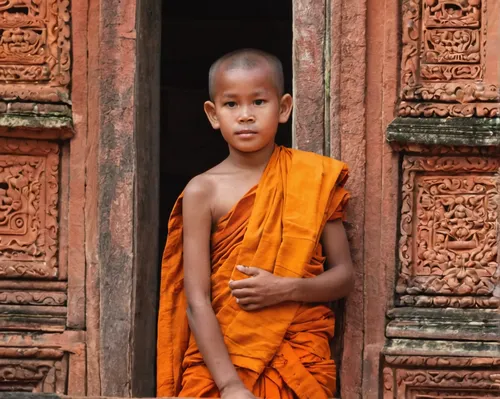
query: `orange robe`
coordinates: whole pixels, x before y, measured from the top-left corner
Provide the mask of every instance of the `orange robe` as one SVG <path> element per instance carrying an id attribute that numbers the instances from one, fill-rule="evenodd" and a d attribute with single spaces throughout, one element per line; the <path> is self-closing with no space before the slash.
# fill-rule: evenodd
<path id="1" fill-rule="evenodd" d="M 327 304 L 284 303 L 257 311 L 247 312 L 238 306 L 228 287 L 229 281 L 247 278 L 234 267 L 239 264 L 262 268 L 279 276 L 303 278 L 313 277 L 323 272 L 324 258 L 319 240 L 326 221 L 342 217 L 349 194 L 342 188 L 348 175 L 345 163 L 307 152 L 276 147 L 259 183 L 240 200 L 227 215 L 220 219 L 211 238 L 211 265 L 212 306 L 218 320 L 231 358 L 243 382 L 257 397 L 277 399 L 284 398 L 300 398 L 325 399 L 334 395 L 336 370 L 330 355 L 329 342 L 334 332 L 334 316 Z M 186 299 L 183 289 L 182 241 L 182 194 L 174 207 L 169 224 L 169 234 L 163 257 L 158 331 L 157 396 L 204 397 L 219 397 L 218 390 L 190 332 L 186 314 Z"/>

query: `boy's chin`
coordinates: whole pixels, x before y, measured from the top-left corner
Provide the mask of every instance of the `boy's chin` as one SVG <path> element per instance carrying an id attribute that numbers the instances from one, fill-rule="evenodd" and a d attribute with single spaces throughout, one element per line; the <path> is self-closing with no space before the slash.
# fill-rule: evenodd
<path id="1" fill-rule="evenodd" d="M 229 147 L 237 151 L 245 153 L 257 152 L 265 148 L 269 148 L 270 146 L 274 146 L 275 142 L 276 141 L 272 140 L 270 141 L 265 143 L 261 142 L 241 142 L 237 143 L 233 142 L 228 142 Z"/>

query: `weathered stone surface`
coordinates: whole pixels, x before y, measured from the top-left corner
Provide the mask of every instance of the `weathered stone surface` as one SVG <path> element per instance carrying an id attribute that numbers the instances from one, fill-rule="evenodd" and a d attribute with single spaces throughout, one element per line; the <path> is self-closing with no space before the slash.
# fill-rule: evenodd
<path id="1" fill-rule="evenodd" d="M 88 22 L 99 26 L 98 53 L 99 75 L 96 89 L 97 105 L 89 110 L 98 117 L 97 157 L 97 169 L 91 172 L 97 173 L 96 191 L 98 207 L 95 212 L 98 239 L 97 255 L 99 271 L 99 339 L 100 373 L 101 395 L 130 396 L 132 348 L 131 344 L 133 319 L 134 265 L 134 229 L 136 161 L 136 149 L 134 136 L 136 53 L 135 27 L 136 1 L 109 0 L 100 2 L 97 19 Z"/>
<path id="2" fill-rule="evenodd" d="M 406 142 L 393 142 L 389 142 L 391 147 L 396 152 L 412 153 L 419 154 L 439 156 L 442 155 L 459 155 L 466 156 L 470 155 L 491 156 L 496 156 L 500 155 L 500 147 L 496 146 L 451 146 L 441 145 L 437 146 L 429 144 L 414 143 Z"/>
<path id="3" fill-rule="evenodd" d="M 294 32 L 293 38 L 294 58 L 293 62 L 294 80 L 295 109 L 293 113 L 294 147 L 322 154 L 324 154 L 325 150 L 325 85 L 324 54 L 326 21 L 325 10 L 325 0 L 302 0 L 293 2 L 294 13 L 295 17 L 293 28 Z"/>
<path id="4" fill-rule="evenodd" d="M 325 101 L 328 107 L 324 115 L 326 138 L 324 145 L 326 154 L 340 159 L 349 165 L 349 177 L 347 188 L 352 196 L 348 210 L 348 222 L 346 226 L 355 268 L 355 288 L 346 299 L 343 331 L 337 330 L 337 334 L 342 334 L 343 345 L 340 366 L 340 395 L 344 398 L 358 398 L 361 392 L 364 327 L 364 249 L 365 207 L 366 139 L 365 121 L 366 113 L 365 101 L 366 75 L 366 1 L 339 1 L 328 2 L 327 29 L 327 40 L 325 44 L 325 70 L 324 75 L 326 95 Z M 320 115 L 319 107 L 316 112 Z"/>
<path id="5" fill-rule="evenodd" d="M 100 95 L 101 88 L 100 57 L 100 29 L 89 29 L 89 26 L 98 26 L 101 20 L 100 13 L 100 2 L 99 0 L 90 2 L 81 2 L 78 28 L 82 39 L 81 48 L 74 46 L 79 50 L 80 60 L 85 52 L 88 56 L 88 68 L 80 70 L 80 79 L 87 91 L 80 94 L 80 107 L 78 113 L 82 135 L 77 135 L 75 139 L 88 149 L 87 154 L 80 154 L 72 166 L 74 170 L 82 167 L 85 171 L 84 178 L 85 186 L 74 185 L 77 198 L 84 197 L 84 207 L 85 223 L 80 234 L 84 234 L 84 245 L 73 255 L 79 260 L 83 259 L 86 266 L 83 277 L 85 282 L 85 319 L 87 331 L 87 379 L 86 394 L 90 396 L 97 396 L 101 394 L 101 352 L 102 342 L 100 336 L 100 320 L 101 308 L 100 285 L 99 232 L 99 199 L 98 195 L 99 185 L 99 142 L 101 118 L 100 111 L 101 102 Z M 69 218 L 77 219 L 79 208 L 74 206 Z M 77 142 L 72 141 L 76 147 Z"/>
<path id="6" fill-rule="evenodd" d="M 446 340 L 424 339 L 393 338 L 388 340 L 383 350 L 384 355 L 403 356 L 401 355 L 448 357 L 449 356 L 497 358 L 500 351 L 500 342 L 487 341 L 483 342 L 475 341 L 454 341 Z"/>
<path id="7" fill-rule="evenodd" d="M 99 356 L 98 361 L 92 360 L 92 377 L 97 379 L 90 391 L 97 394 L 128 396 L 136 394 L 142 396 L 154 394 L 155 345 L 154 340 L 156 306 L 157 256 L 158 162 L 158 106 L 159 72 L 157 58 L 152 58 L 146 47 L 140 47 L 141 61 L 136 58 L 136 2 L 132 0 L 125 3 L 118 1 L 99 2 L 99 7 L 91 7 L 89 23 L 99 25 L 98 35 L 92 37 L 91 65 L 96 67 L 94 80 L 89 87 L 89 96 L 95 100 L 88 112 L 92 115 L 89 130 L 96 129 L 88 138 L 88 145 L 97 149 L 94 160 L 97 165 L 88 171 L 94 196 L 89 199 L 94 206 L 88 208 L 91 230 L 95 237 L 88 237 L 97 247 L 90 249 L 90 268 L 99 273 L 91 277 L 89 294 L 92 337 L 92 356 Z M 141 46 L 149 45 L 149 51 L 159 57 L 159 32 L 141 25 Z M 140 11 L 140 24 L 160 18 L 160 12 L 154 12 L 147 2 L 143 2 Z M 98 296 L 90 299 L 91 293 Z"/>
<path id="8" fill-rule="evenodd" d="M 494 341 L 499 339 L 498 334 L 500 330 L 500 314 L 495 309 L 455 309 L 451 308 L 439 309 L 423 309 L 400 308 L 393 309 L 388 312 L 389 321 L 386 332 L 388 337 L 434 339 L 439 340 L 443 339 L 471 341 Z"/>
<path id="9" fill-rule="evenodd" d="M 363 323 L 363 244 L 365 151 L 364 146 L 364 107 L 359 105 L 364 104 L 365 64 L 359 60 L 364 59 L 365 15 L 365 4 L 348 2 L 300 1 L 294 3 L 294 92 L 295 100 L 294 123 L 294 147 L 336 157 L 348 163 L 350 168 L 348 187 L 353 197 L 349 206 L 348 234 L 356 267 L 356 289 L 347 300 L 345 308 L 343 302 L 337 310 L 346 312 L 345 317 L 338 315 L 336 345 L 334 349 L 336 357 L 343 352 L 340 362 L 340 385 L 343 397 L 349 398 L 359 394 L 361 384 Z"/>
<path id="10" fill-rule="evenodd" d="M 74 134 L 72 119 L 66 116 L 54 115 L 36 115 L 32 116 L 13 113 L 0 115 L 0 137 L 55 140 L 56 139 L 66 140 L 72 138 Z"/>
<path id="11" fill-rule="evenodd" d="M 373 376 L 382 375 L 380 353 L 385 343 L 385 312 L 392 304 L 394 280 L 394 266 L 396 262 L 394 247 L 397 231 L 390 226 L 397 225 L 398 195 L 398 156 L 385 141 L 385 129 L 394 117 L 394 105 L 397 100 L 399 56 L 399 1 L 387 1 L 367 0 L 367 9 L 366 37 L 367 43 L 366 78 L 366 142 L 365 209 L 364 236 L 364 301 L 363 378 L 359 398 L 379 399 L 382 380 Z M 357 117 L 349 123 L 357 124 Z"/>
<path id="12" fill-rule="evenodd" d="M 480 118 L 476 117 L 470 118 L 406 118 L 398 117 L 387 127 L 387 139 L 389 142 L 408 143 L 421 143 L 427 145 L 468 146 L 500 146 L 500 118 Z"/>
<path id="13" fill-rule="evenodd" d="M 135 132 L 136 138 L 137 170 L 135 197 L 136 204 L 135 215 L 135 239 L 134 273 L 135 287 L 133 309 L 133 349 L 131 363 L 132 372 L 131 396 L 155 396 L 157 310 L 159 305 L 159 299 L 156 290 L 151 288 L 159 286 L 159 267 L 160 263 L 158 245 L 160 194 L 159 196 L 160 179 L 158 166 L 160 162 L 160 47 L 161 27 L 161 2 L 150 0 L 142 5 L 137 15 L 138 39 L 138 60 L 136 80 Z"/>

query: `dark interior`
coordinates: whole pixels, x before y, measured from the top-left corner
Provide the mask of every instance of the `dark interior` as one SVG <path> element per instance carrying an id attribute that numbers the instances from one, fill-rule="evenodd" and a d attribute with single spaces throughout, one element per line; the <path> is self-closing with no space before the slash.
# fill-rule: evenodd
<path id="1" fill-rule="evenodd" d="M 287 0 L 255 0 L 250 3 L 224 0 L 199 2 L 164 0 L 162 18 L 161 93 L 160 228 L 159 234 L 160 248 L 164 247 L 167 231 L 168 218 L 176 198 L 191 178 L 215 165 L 227 156 L 227 146 L 218 132 L 210 127 L 203 110 L 203 104 L 208 98 L 207 81 L 209 66 L 223 54 L 241 48 L 257 48 L 276 54 L 284 64 L 286 90 L 291 93 L 292 87 L 292 2 Z M 277 139 L 278 144 L 291 146 L 291 122 L 280 127 Z"/>

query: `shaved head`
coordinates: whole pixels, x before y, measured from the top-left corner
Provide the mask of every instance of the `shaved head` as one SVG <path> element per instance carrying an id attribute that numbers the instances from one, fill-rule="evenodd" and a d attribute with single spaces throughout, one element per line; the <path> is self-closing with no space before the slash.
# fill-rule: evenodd
<path id="1" fill-rule="evenodd" d="M 217 77 L 219 73 L 234 69 L 239 69 L 250 70 L 264 66 L 268 66 L 270 68 L 272 75 L 272 79 L 280 96 L 284 95 L 284 77 L 282 64 L 277 57 L 264 51 L 255 49 L 240 49 L 227 54 L 221 57 L 212 64 L 209 71 L 209 94 L 212 101 L 216 95 L 215 90 Z"/>

